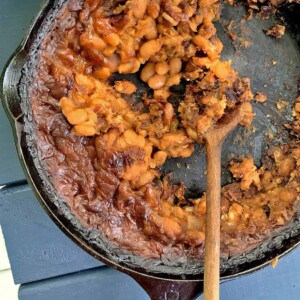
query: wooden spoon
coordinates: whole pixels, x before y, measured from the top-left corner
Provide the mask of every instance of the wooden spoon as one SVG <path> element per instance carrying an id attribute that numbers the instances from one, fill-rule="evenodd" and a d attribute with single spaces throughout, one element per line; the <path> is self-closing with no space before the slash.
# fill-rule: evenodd
<path id="1" fill-rule="evenodd" d="M 204 136 L 207 160 L 207 172 L 206 207 L 205 247 L 204 270 L 204 300 L 215 300 L 219 299 L 220 259 L 220 206 L 221 184 L 221 156 L 222 144 L 226 137 L 238 124 L 242 119 L 244 115 L 244 105 L 243 103 L 219 121 L 216 126 L 207 132 Z"/>

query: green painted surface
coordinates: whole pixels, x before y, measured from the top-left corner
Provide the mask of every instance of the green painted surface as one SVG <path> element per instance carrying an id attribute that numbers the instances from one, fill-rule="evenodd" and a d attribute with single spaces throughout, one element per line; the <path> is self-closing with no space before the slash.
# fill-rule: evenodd
<path id="1" fill-rule="evenodd" d="M 33 18 L 41 6 L 42 0 L 0 0 L 0 70 L 2 71 L 6 63 L 24 37 Z M 14 145 L 12 132 L 8 121 L 1 105 L 0 106 L 0 186 L 9 183 L 11 183 L 22 180 L 25 178 L 20 166 L 17 156 L 16 150 Z"/>

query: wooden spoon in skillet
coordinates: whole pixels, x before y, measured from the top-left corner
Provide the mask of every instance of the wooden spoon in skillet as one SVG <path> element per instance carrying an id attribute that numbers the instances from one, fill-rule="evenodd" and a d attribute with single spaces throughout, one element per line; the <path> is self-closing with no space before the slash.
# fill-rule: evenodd
<path id="1" fill-rule="evenodd" d="M 215 300 L 219 299 L 220 257 L 220 206 L 221 184 L 221 152 L 223 142 L 227 136 L 239 123 L 243 119 L 244 104 L 239 105 L 233 111 L 226 115 L 217 123 L 215 127 L 208 131 L 204 136 L 206 150 L 207 164 L 207 173 L 206 180 L 207 184 L 206 195 L 206 206 L 205 245 L 204 272 L 204 300 Z"/>

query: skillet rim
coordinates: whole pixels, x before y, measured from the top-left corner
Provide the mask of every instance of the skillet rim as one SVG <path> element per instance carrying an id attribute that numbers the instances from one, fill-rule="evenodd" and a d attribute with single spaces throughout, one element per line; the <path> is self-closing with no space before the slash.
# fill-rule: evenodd
<path id="1" fill-rule="evenodd" d="M 141 267 L 140 269 L 122 265 L 120 262 L 116 262 L 107 257 L 107 252 L 103 254 L 96 250 L 79 236 L 78 232 L 68 219 L 62 215 L 58 215 L 49 205 L 41 193 L 35 179 L 32 176 L 34 172 L 28 161 L 26 154 L 22 148 L 21 143 L 22 134 L 25 134 L 24 127 L 19 123 L 22 116 L 22 112 L 20 106 L 20 98 L 18 92 L 18 87 L 21 76 L 20 72 L 29 58 L 29 50 L 36 40 L 36 35 L 39 31 L 39 27 L 44 21 L 50 12 L 56 0 L 44 0 L 40 9 L 36 16 L 33 20 L 24 38 L 4 67 L 0 80 L 0 96 L 2 105 L 10 123 L 13 132 L 14 140 L 20 162 L 28 183 L 45 211 L 59 228 L 61 230 L 78 245 L 87 252 L 100 261 L 111 267 L 133 276 L 140 276 L 169 281 L 177 281 L 182 283 L 187 282 L 201 282 L 204 278 L 190 279 L 183 279 L 181 275 L 175 275 L 163 273 L 156 273 L 152 272 L 149 274 L 146 269 Z M 221 276 L 221 279 L 228 280 L 257 271 L 269 265 L 274 258 L 278 256 L 280 258 L 287 254 L 300 245 L 300 233 L 295 237 L 289 237 L 289 243 L 281 248 L 279 253 L 261 263 L 255 260 L 255 265 L 244 270 L 230 275 Z M 16 117 L 9 103 L 13 100 L 17 102 L 19 113 Z M 195 275 L 187 275 L 186 277 L 195 277 Z M 15 82 L 10 82 L 11 78 Z"/>

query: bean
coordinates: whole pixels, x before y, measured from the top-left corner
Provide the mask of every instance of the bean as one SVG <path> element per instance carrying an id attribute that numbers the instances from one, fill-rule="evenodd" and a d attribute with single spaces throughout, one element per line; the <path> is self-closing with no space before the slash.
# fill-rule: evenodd
<path id="1" fill-rule="evenodd" d="M 225 61 L 223 62 L 219 61 L 218 63 L 211 67 L 211 70 L 215 75 L 217 77 L 222 81 L 229 80 L 236 77 L 237 73 L 231 69 L 231 61 Z"/>
<path id="2" fill-rule="evenodd" d="M 203 231 L 196 230 L 192 229 L 194 230 L 187 230 L 185 234 L 185 239 L 190 242 L 192 242 L 193 245 L 196 246 L 203 244 L 203 243 L 205 240 L 205 235 Z"/>
<path id="3" fill-rule="evenodd" d="M 212 61 L 207 57 L 194 57 L 192 58 L 193 64 L 195 64 L 197 66 L 204 67 L 208 69 L 211 67 L 212 63 Z"/>
<path id="4" fill-rule="evenodd" d="M 188 17 L 189 18 L 190 18 L 194 15 L 196 11 L 196 7 L 191 5 L 185 8 L 185 13 Z"/>
<path id="5" fill-rule="evenodd" d="M 159 62 L 158 64 L 157 62 L 155 69 L 157 74 L 162 75 L 164 75 L 168 73 L 169 69 L 169 64 L 168 66 L 167 62 Z"/>
<path id="6" fill-rule="evenodd" d="M 167 80 L 165 85 L 166 87 L 170 87 L 176 85 L 178 85 L 180 83 L 181 75 L 179 74 L 174 74 L 170 76 L 169 76 Z"/>
<path id="7" fill-rule="evenodd" d="M 128 63 L 124 63 L 120 64 L 120 65 L 118 69 L 119 73 L 122 74 L 127 74 L 131 72 L 133 68 L 133 64 L 130 62 Z"/>
<path id="8" fill-rule="evenodd" d="M 176 132 L 178 128 L 179 124 L 179 123 L 178 119 L 174 118 L 176 119 L 173 118 L 169 126 L 169 129 L 171 133 L 174 132 Z"/>
<path id="9" fill-rule="evenodd" d="M 276 217 L 277 225 L 284 225 L 285 222 L 283 218 L 281 216 L 277 218 Z"/>
<path id="10" fill-rule="evenodd" d="M 191 156 L 192 152 L 193 154 L 194 148 L 195 147 L 189 147 L 191 148 L 180 149 L 178 152 L 177 157 L 180 157 L 185 158 Z"/>
<path id="11" fill-rule="evenodd" d="M 197 32 L 197 25 L 195 21 L 193 20 L 192 20 L 188 22 L 189 26 L 189 27 L 193 32 Z"/>
<path id="12" fill-rule="evenodd" d="M 158 35 L 155 21 L 151 18 L 149 18 L 150 20 L 149 19 L 150 26 L 149 26 L 147 34 L 145 36 L 146 39 L 149 40 L 156 39 Z"/>
<path id="13" fill-rule="evenodd" d="M 147 12 L 151 18 L 156 19 L 158 17 L 160 10 L 160 5 L 159 0 L 149 0 L 149 3 L 147 8 Z"/>
<path id="14" fill-rule="evenodd" d="M 279 192 L 279 199 L 282 201 L 289 202 L 294 201 L 297 196 L 297 193 L 296 192 L 292 190 L 288 190 L 287 188 L 283 189 Z"/>
<path id="15" fill-rule="evenodd" d="M 135 59 L 131 61 L 130 62 L 121 64 L 118 69 L 119 73 L 124 74 L 134 73 L 138 71 L 140 67 L 140 62 L 136 59 Z"/>
<path id="16" fill-rule="evenodd" d="M 185 214 L 184 210 L 180 207 L 177 206 L 173 206 L 173 214 L 176 218 L 180 219 L 184 219 L 185 218 Z"/>
<path id="17" fill-rule="evenodd" d="M 107 138 L 107 142 L 106 143 L 107 147 L 112 147 L 119 136 L 119 133 L 117 129 L 112 129 L 106 134 Z"/>
<path id="18" fill-rule="evenodd" d="M 86 121 L 88 117 L 88 116 L 87 112 L 83 109 L 77 109 L 71 112 L 67 115 L 68 122 L 73 125 L 77 125 L 82 123 Z"/>
<path id="19" fill-rule="evenodd" d="M 295 166 L 295 162 L 293 158 L 291 157 L 287 157 L 278 164 L 278 173 L 283 176 L 286 176 L 292 172 Z"/>
<path id="20" fill-rule="evenodd" d="M 208 7 L 209 6 L 215 3 L 216 2 L 218 1 L 216 0 L 199 0 L 198 3 L 200 4 L 198 4 L 200 8 Z"/>
<path id="21" fill-rule="evenodd" d="M 173 209 L 173 207 L 170 203 L 166 201 L 162 201 L 161 206 L 161 210 L 163 218 L 164 217 L 171 217 Z"/>
<path id="22" fill-rule="evenodd" d="M 77 57 L 75 52 L 68 48 L 65 49 L 57 50 L 56 53 L 63 62 L 71 65 L 75 65 L 74 64 L 76 61 Z"/>
<path id="23" fill-rule="evenodd" d="M 172 58 L 171 60 L 170 58 L 169 67 L 169 71 L 170 75 L 171 75 L 175 74 L 180 73 L 182 66 L 182 62 L 180 58 Z"/>
<path id="24" fill-rule="evenodd" d="M 94 35 L 92 36 L 90 36 L 86 33 L 84 33 L 80 36 L 79 41 L 81 46 L 88 48 L 92 48 L 100 51 L 104 49 L 106 46 L 106 44 L 103 39 Z"/>
<path id="25" fill-rule="evenodd" d="M 106 57 L 104 58 L 104 62 L 103 66 L 109 68 L 110 72 L 113 73 L 117 71 L 119 66 L 121 62 L 120 57 L 120 55 L 116 53 L 115 53 L 110 56 L 111 57 Z"/>
<path id="26" fill-rule="evenodd" d="M 125 80 L 121 81 L 116 81 L 114 85 L 115 90 L 119 92 L 120 93 L 127 94 L 129 95 L 135 92 L 137 88 L 134 84 L 129 81 Z"/>
<path id="27" fill-rule="evenodd" d="M 70 113 L 71 112 L 76 109 L 76 106 L 72 100 L 66 97 L 63 97 L 60 101 L 60 105 L 62 108 L 63 114 L 66 115 Z"/>
<path id="28" fill-rule="evenodd" d="M 200 116 L 196 122 L 197 126 L 197 131 L 202 134 L 206 132 L 209 128 L 211 126 L 212 120 L 212 119 L 207 116 L 203 115 L 201 116 Z"/>
<path id="29" fill-rule="evenodd" d="M 157 166 L 163 165 L 165 162 L 167 158 L 167 152 L 163 151 L 159 151 L 155 153 L 153 158 Z"/>
<path id="30" fill-rule="evenodd" d="M 102 68 L 101 68 L 95 71 L 94 74 L 97 78 L 104 80 L 109 78 L 111 74 L 111 72 L 109 68 L 108 67 L 104 67 Z"/>
<path id="31" fill-rule="evenodd" d="M 102 35 L 107 35 L 116 30 L 114 29 L 110 23 L 108 18 L 103 18 L 101 15 L 101 11 L 99 10 L 98 9 L 95 13 L 93 26 L 97 34 Z"/>
<path id="32" fill-rule="evenodd" d="M 195 21 L 197 25 L 200 25 L 203 21 L 203 15 L 201 14 L 199 14 L 195 16 Z"/>
<path id="33" fill-rule="evenodd" d="M 174 144 L 183 144 L 186 138 L 182 132 L 178 132 L 174 133 L 166 133 L 161 140 L 161 144 L 165 149 L 170 147 Z"/>
<path id="34" fill-rule="evenodd" d="M 166 104 L 163 109 L 163 111 L 164 125 L 170 125 L 172 120 L 174 116 L 174 111 L 173 107 L 171 103 L 166 103 Z"/>
<path id="35" fill-rule="evenodd" d="M 78 84 L 85 87 L 89 90 L 93 90 L 95 87 L 95 85 L 93 79 L 88 77 L 89 76 L 86 76 L 82 74 L 76 74 L 75 79 L 77 84 Z"/>
<path id="36" fill-rule="evenodd" d="M 148 81 L 155 73 L 155 63 L 151 62 L 148 62 L 142 70 L 140 76 L 141 80 L 145 82 L 149 82 Z"/>
<path id="37" fill-rule="evenodd" d="M 155 99 L 160 98 L 164 99 L 165 100 L 170 96 L 170 92 L 164 89 L 158 89 L 160 90 L 155 90 L 154 93 L 154 97 Z"/>
<path id="38" fill-rule="evenodd" d="M 147 0 L 136 0 L 134 1 L 133 2 L 133 14 L 137 19 L 141 19 L 144 15 L 146 11 L 148 2 Z"/>
<path id="39" fill-rule="evenodd" d="M 102 53 L 105 57 L 109 57 L 115 53 L 116 49 L 116 48 L 112 46 L 109 46 L 105 48 L 102 52 Z"/>
<path id="40" fill-rule="evenodd" d="M 167 31 L 168 28 L 166 27 L 162 24 L 157 24 L 157 26 L 156 27 L 159 34 L 163 34 L 166 30 Z"/>
<path id="41" fill-rule="evenodd" d="M 158 192 L 155 188 L 150 185 L 151 186 L 147 187 L 145 194 L 145 198 L 148 203 L 149 203 L 152 208 L 156 208 L 158 206 L 159 202 L 159 196 Z"/>
<path id="42" fill-rule="evenodd" d="M 82 136 L 92 136 L 96 134 L 96 130 L 94 126 L 90 125 L 82 124 L 78 125 L 77 124 L 74 128 L 74 131 L 75 135 Z"/>
<path id="43" fill-rule="evenodd" d="M 202 104 L 210 106 L 214 104 L 218 103 L 219 100 L 215 97 L 212 95 L 205 95 L 207 96 L 203 96 L 201 99 L 201 102 Z"/>
<path id="44" fill-rule="evenodd" d="M 300 148 L 297 148 L 293 150 L 292 155 L 296 160 L 300 159 Z"/>
<path id="45" fill-rule="evenodd" d="M 172 3 L 176 6 L 177 6 L 183 1 L 181 0 L 172 0 Z"/>
<path id="46" fill-rule="evenodd" d="M 134 59 L 133 66 L 132 74 L 133 73 L 135 73 L 139 71 L 141 63 L 138 59 Z"/>
<path id="47" fill-rule="evenodd" d="M 204 215 L 206 212 L 206 203 L 205 199 L 201 199 L 197 207 L 197 213 L 201 215 Z"/>
<path id="48" fill-rule="evenodd" d="M 164 45 L 169 46 L 169 47 L 173 46 L 177 46 L 175 47 L 178 48 L 177 53 L 179 49 L 183 49 L 185 48 L 181 45 L 184 39 L 182 36 L 167 36 L 162 39 L 163 46 Z"/>
<path id="49" fill-rule="evenodd" d="M 87 112 L 88 120 L 93 122 L 96 123 L 98 118 L 96 113 L 90 108 L 86 108 L 85 111 Z"/>
<path id="50" fill-rule="evenodd" d="M 166 79 L 167 79 L 166 75 L 159 75 L 157 74 L 153 76 L 149 79 L 148 83 L 149 87 L 155 90 L 158 89 L 162 88 L 165 84 L 166 83 Z"/>
<path id="51" fill-rule="evenodd" d="M 86 3 L 89 8 L 88 12 L 90 11 L 94 11 L 102 2 L 102 0 L 86 0 Z"/>
<path id="52" fill-rule="evenodd" d="M 284 155 L 282 151 L 278 149 L 276 149 L 273 154 L 274 158 L 276 163 L 278 163 L 284 159 Z"/>
<path id="53" fill-rule="evenodd" d="M 147 171 L 143 173 L 142 173 L 138 180 L 137 184 L 138 186 L 142 186 L 152 181 L 154 177 L 154 174 L 152 172 Z"/>
<path id="54" fill-rule="evenodd" d="M 249 127 L 252 122 L 254 115 L 252 112 L 252 105 L 248 102 L 243 102 L 241 106 L 241 112 L 243 116 L 243 118 L 240 123 L 242 126 Z"/>
<path id="55" fill-rule="evenodd" d="M 175 221 L 170 218 L 163 218 L 162 225 L 162 229 L 167 236 L 173 239 L 177 238 L 175 237 L 178 236 L 179 236 L 181 232 L 181 228 L 179 224 Z"/>
<path id="56" fill-rule="evenodd" d="M 116 139 L 115 146 L 119 149 L 124 149 L 128 148 L 128 145 L 124 138 L 125 137 L 119 137 Z"/>
<path id="57" fill-rule="evenodd" d="M 197 140 L 198 136 L 197 132 L 193 129 L 190 127 L 189 126 L 186 130 L 189 137 L 193 139 L 193 140 Z"/>
<path id="58" fill-rule="evenodd" d="M 135 119 L 135 115 L 134 112 L 130 111 L 132 112 L 128 111 L 127 113 L 123 115 L 124 120 L 131 126 Z M 126 100 L 125 102 L 127 103 Z"/>
<path id="59" fill-rule="evenodd" d="M 187 229 L 190 230 L 194 229 L 196 230 L 200 230 L 202 226 L 202 224 L 201 219 L 193 215 L 188 215 L 187 218 Z"/>
<path id="60" fill-rule="evenodd" d="M 145 145 L 145 141 L 144 137 L 141 136 L 136 134 L 133 130 L 129 129 L 124 132 L 124 138 L 127 144 L 133 146 L 137 146 L 143 148 Z"/>
<path id="61" fill-rule="evenodd" d="M 148 59 L 153 55 L 159 51 L 161 49 L 162 45 L 160 41 L 156 39 L 157 40 L 151 40 L 146 42 L 141 46 L 140 50 L 140 54 L 142 58 Z"/>
<path id="62" fill-rule="evenodd" d="M 112 108 L 117 111 L 121 111 L 127 109 L 128 109 L 128 105 L 126 101 L 122 98 L 115 98 L 115 99 L 112 103 Z"/>
<path id="63" fill-rule="evenodd" d="M 118 34 L 114 33 L 110 33 L 110 34 L 104 37 L 105 41 L 112 46 L 117 47 L 115 46 L 119 45 L 120 41 L 120 38 Z"/>

